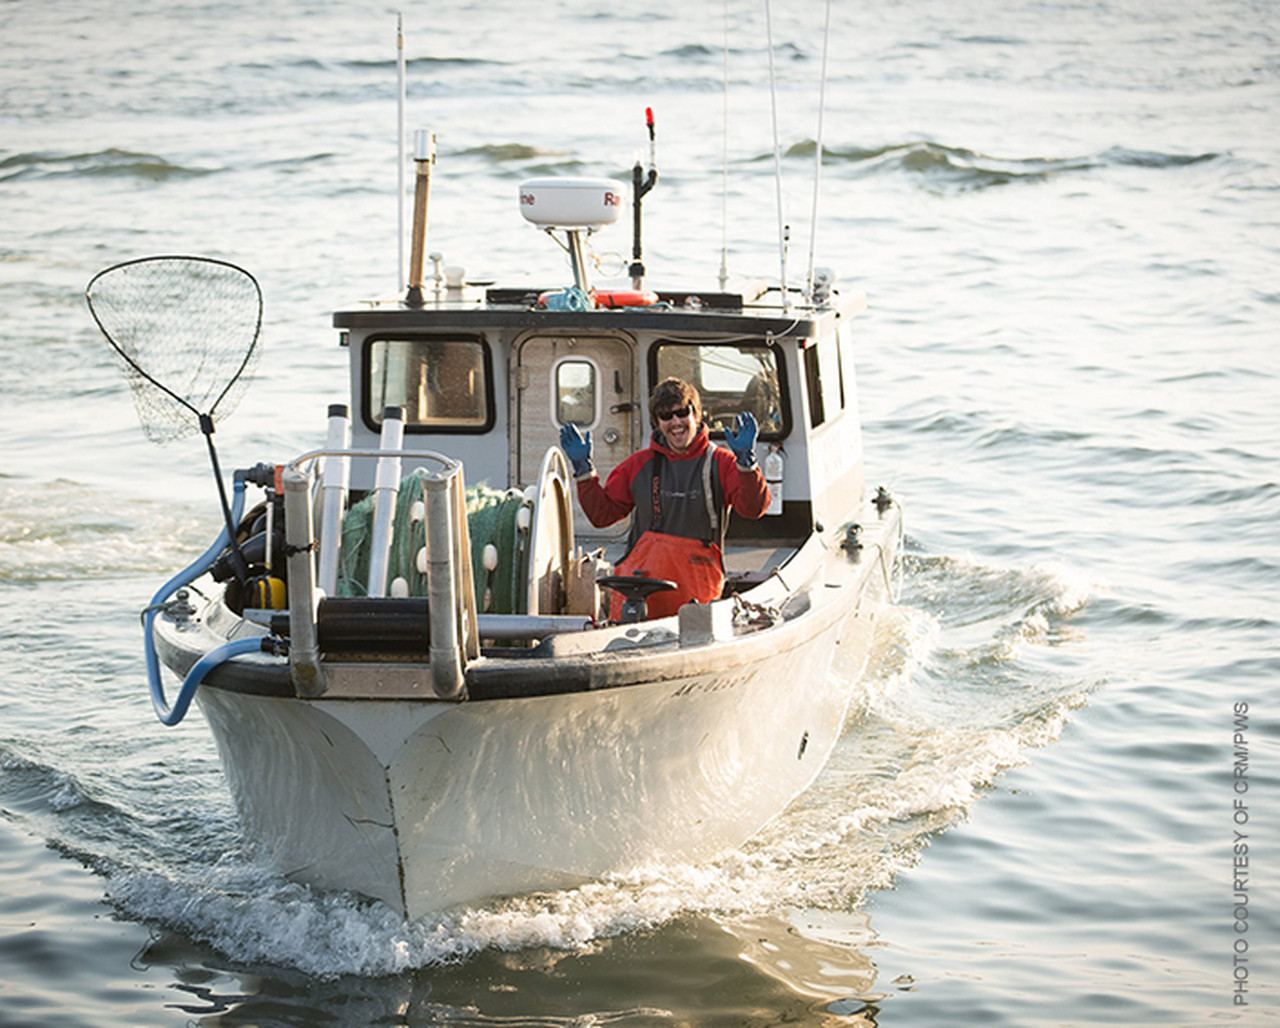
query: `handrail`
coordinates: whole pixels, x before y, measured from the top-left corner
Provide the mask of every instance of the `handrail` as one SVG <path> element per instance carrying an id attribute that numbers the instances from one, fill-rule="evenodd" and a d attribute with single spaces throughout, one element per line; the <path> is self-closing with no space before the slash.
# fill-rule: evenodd
<path id="1" fill-rule="evenodd" d="M 314 537 L 307 473 L 291 467 L 282 474 L 285 512 L 285 534 L 288 580 L 288 605 L 291 641 L 289 649 L 289 660 L 291 679 L 299 695 L 309 697 L 322 695 L 326 687 L 325 675 L 321 667 L 315 620 L 316 602 L 313 553 Z"/>
<path id="2" fill-rule="evenodd" d="M 386 456 L 433 460 L 441 465 L 442 473 L 447 474 L 462 466 L 460 461 L 434 451 L 422 450 L 363 448 L 350 448 L 342 449 L 326 447 L 301 454 L 284 466 L 291 470 L 302 470 L 304 464 L 312 463 L 322 457 L 337 456 L 371 458 L 378 458 Z"/>
<path id="3" fill-rule="evenodd" d="M 289 557 L 289 657 L 292 682 L 298 695 L 309 698 L 323 697 L 328 685 L 317 636 L 315 583 L 313 557 L 316 545 L 308 488 L 319 480 L 312 472 L 316 461 L 324 457 L 427 457 L 440 465 L 439 470 L 429 470 L 420 479 L 426 510 L 429 607 L 429 652 L 434 691 L 439 698 L 454 699 L 462 696 L 465 662 L 479 655 L 479 647 L 462 481 L 463 463 L 435 452 L 392 449 L 324 449 L 307 452 L 284 466 L 286 546 Z M 321 545 L 336 545 L 336 540 L 321 541 Z"/>
<path id="4" fill-rule="evenodd" d="M 467 523 L 457 524 L 452 492 L 461 489 L 461 465 L 457 469 L 439 477 L 423 479 L 422 486 L 426 511 L 425 522 L 426 532 L 430 675 L 436 696 L 448 699 L 457 698 L 463 690 L 467 632 L 459 612 L 460 584 L 458 555 L 454 549 L 465 536 Z M 473 629 L 473 611 L 468 620 Z"/>

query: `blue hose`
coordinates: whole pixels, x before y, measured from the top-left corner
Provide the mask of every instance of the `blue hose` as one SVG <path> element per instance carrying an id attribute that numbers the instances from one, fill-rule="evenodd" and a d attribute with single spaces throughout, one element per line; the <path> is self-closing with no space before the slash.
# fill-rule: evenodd
<path id="1" fill-rule="evenodd" d="M 157 704 L 157 713 L 162 723 L 170 726 L 175 725 L 183 719 L 194 697 L 196 690 L 210 670 L 233 657 L 250 653 L 262 652 L 264 640 L 261 636 L 230 641 L 208 652 L 195 663 L 187 673 L 177 697 L 172 707 L 163 712 Z M 153 692 L 153 703 L 157 702 Z"/>
<path id="2" fill-rule="evenodd" d="M 197 678 L 192 679 L 197 669 L 217 653 L 222 655 L 216 663 L 238 654 L 222 652 L 235 644 L 219 647 L 208 654 L 192 668 L 182 686 L 177 702 L 171 708 L 165 696 L 158 656 L 154 645 L 154 620 L 173 593 L 205 573 L 231 541 L 225 526 L 212 545 L 195 561 L 168 581 L 156 593 L 144 614 L 144 652 L 152 703 L 158 718 L 166 726 L 176 725 L 185 715 L 197 686 L 212 665 L 204 667 Z M 242 516 L 247 485 L 243 471 L 235 471 L 233 478 L 234 495 L 231 510 L 231 524 L 238 524 Z M 261 639 L 238 640 L 237 643 L 252 642 L 260 651 Z"/>

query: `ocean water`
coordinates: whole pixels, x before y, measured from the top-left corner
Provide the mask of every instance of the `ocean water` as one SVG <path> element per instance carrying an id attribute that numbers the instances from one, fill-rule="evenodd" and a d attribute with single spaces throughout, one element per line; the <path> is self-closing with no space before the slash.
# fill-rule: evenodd
<path id="1" fill-rule="evenodd" d="M 703 866 L 655 866 L 565 893 L 522 897 L 403 925 L 377 904 L 297 887 L 258 865 L 246 848 L 200 715 L 166 730 L 150 715 L 137 614 L 158 584 L 217 532 L 217 503 L 198 440 L 152 447 L 82 299 L 89 277 L 115 261 L 153 253 L 203 253 L 247 266 L 265 290 L 264 352 L 252 390 L 217 435 L 227 467 L 309 449 L 346 384 L 330 310 L 397 289 L 395 6 L 7 0 L 0 13 L 0 722 L 0 1023 L 13 1026 L 558 1025 L 1161 1026 L 1280 1022 L 1280 275 L 1280 8 L 1268 1 L 930 0 L 831 5 L 819 230 L 810 232 L 826 5 L 744 4 L 439 3 L 405 8 L 408 125 L 438 134 L 429 246 L 479 279 L 555 281 L 566 273 L 557 250 L 516 216 L 515 184 L 533 174 L 625 174 L 645 143 L 643 107 L 657 113 L 660 184 L 647 201 L 646 258 L 653 280 L 714 283 L 723 245 L 734 274 L 776 276 L 779 267 L 767 39 L 773 34 L 791 280 L 802 280 L 809 251 L 871 297 L 859 329 L 859 383 L 871 482 L 887 484 L 906 506 L 908 535 L 901 601 L 886 616 L 857 707 L 828 769 L 760 838 Z"/>

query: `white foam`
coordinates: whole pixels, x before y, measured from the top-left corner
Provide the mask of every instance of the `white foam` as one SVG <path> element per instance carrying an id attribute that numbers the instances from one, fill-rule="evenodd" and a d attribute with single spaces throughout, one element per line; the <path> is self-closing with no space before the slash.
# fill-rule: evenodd
<path id="1" fill-rule="evenodd" d="M 126 916 L 158 924 L 213 946 L 235 960 L 293 967 L 319 977 L 391 975 L 426 966 L 455 963 L 485 949 L 516 951 L 539 947 L 578 951 L 595 940 L 662 923 L 689 906 L 690 892 L 641 878 L 595 883 L 563 892 L 531 895 L 406 923 L 386 905 L 345 894 L 314 891 L 259 868 L 242 866 L 230 869 L 210 869 L 200 881 L 181 881 L 163 874 L 132 869 L 113 872 L 109 879 L 107 896 Z"/>
<path id="2" fill-rule="evenodd" d="M 220 526 L 206 514 L 202 516 L 183 506 L 144 501 L 124 501 L 88 486 L 64 480 L 33 484 L 0 479 L 0 578 L 15 581 L 58 580 L 107 573 L 146 571 L 156 574 L 157 584 L 197 555 L 216 536 Z"/>
<path id="3" fill-rule="evenodd" d="M 238 858 L 185 872 L 118 867 L 109 876 L 108 896 L 126 916 L 166 926 L 215 947 L 237 961 L 294 967 L 314 976 L 385 975 L 465 960 L 484 949 L 580 951 L 608 937 L 655 927 L 689 914 L 725 919 L 778 916 L 795 909 L 841 911 L 855 909 L 869 889 L 885 887 L 913 863 L 932 834 L 961 818 L 1002 772 L 1027 760 L 1027 751 L 1056 737 L 1079 695 L 1061 682 L 1007 692 L 989 687 L 983 666 L 944 646 L 953 633 L 945 613 L 901 605 L 888 608 L 881 619 L 862 689 L 867 701 L 856 706 L 828 767 L 811 789 L 747 845 L 701 865 L 655 864 L 575 889 L 518 897 L 405 923 L 385 905 L 347 894 L 317 892 Z M 996 596 L 984 591 L 978 626 L 997 636 L 1020 624 L 1041 625 L 1086 603 L 1092 587 L 1068 569 L 1051 567 L 1009 573 L 953 564 L 930 582 L 936 597 L 961 597 L 996 583 Z"/>

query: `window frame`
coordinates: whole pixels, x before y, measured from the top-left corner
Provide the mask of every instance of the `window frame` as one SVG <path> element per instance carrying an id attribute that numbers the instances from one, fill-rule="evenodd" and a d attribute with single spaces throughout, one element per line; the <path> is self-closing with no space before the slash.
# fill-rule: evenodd
<path id="1" fill-rule="evenodd" d="M 762 442 L 781 442 L 790 436 L 795 423 L 790 400 L 789 378 L 785 350 L 775 341 L 762 336 L 743 336 L 724 340 L 657 338 L 649 348 L 647 355 L 647 369 L 650 382 L 650 393 L 665 376 L 659 374 L 659 360 L 664 349 L 712 348 L 755 349 L 768 351 L 772 356 L 777 375 L 779 411 L 782 423 L 776 430 L 768 430 L 761 424 L 758 439 Z M 714 438 L 724 439 L 724 429 L 709 428 L 709 434 Z M 693 383 L 701 395 L 704 391 L 697 383 Z M 707 400 L 703 397 L 704 409 Z"/>
<path id="2" fill-rule="evenodd" d="M 559 401 L 560 371 L 567 364 L 582 364 L 591 368 L 592 387 L 591 392 L 592 418 L 589 422 L 578 423 L 582 429 L 593 429 L 600 424 L 603 416 L 604 404 L 603 371 L 598 361 L 590 356 L 570 355 L 558 358 L 554 361 L 551 371 L 551 385 L 549 390 L 550 416 L 552 423 L 558 426 L 568 423 L 560 419 Z"/>
<path id="3" fill-rule="evenodd" d="M 483 378 L 483 399 L 485 416 L 483 422 L 425 424 L 405 419 L 405 433 L 415 435 L 478 435 L 490 432 L 497 422 L 492 347 L 482 333 L 446 332 L 382 331 L 369 334 L 361 343 L 360 385 L 361 397 L 360 411 L 362 423 L 372 432 L 381 433 L 382 411 L 373 409 L 372 356 L 375 343 L 436 343 L 478 346 L 480 350 L 480 368 Z"/>

